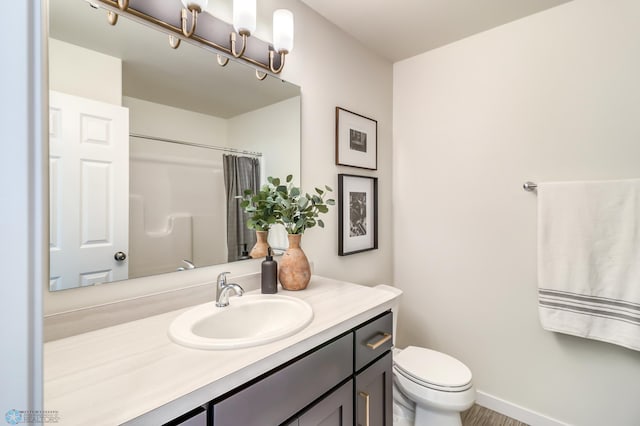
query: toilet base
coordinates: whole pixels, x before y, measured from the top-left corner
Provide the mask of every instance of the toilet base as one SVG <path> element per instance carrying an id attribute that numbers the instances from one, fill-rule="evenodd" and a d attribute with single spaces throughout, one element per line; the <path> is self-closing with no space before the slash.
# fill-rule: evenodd
<path id="1" fill-rule="evenodd" d="M 414 421 L 415 420 L 404 417 L 395 415 L 393 417 L 393 426 L 414 426 Z"/>
<path id="2" fill-rule="evenodd" d="M 393 426 L 414 426 L 415 410 L 415 404 L 408 400 L 394 385 L 393 392 Z"/>
<path id="3" fill-rule="evenodd" d="M 435 425 L 442 426 L 462 426 L 462 423 L 460 413 L 455 411 L 446 411 L 432 410 L 434 409 L 427 410 L 420 406 L 416 406 L 415 419 L 414 426 L 431 426 Z"/>

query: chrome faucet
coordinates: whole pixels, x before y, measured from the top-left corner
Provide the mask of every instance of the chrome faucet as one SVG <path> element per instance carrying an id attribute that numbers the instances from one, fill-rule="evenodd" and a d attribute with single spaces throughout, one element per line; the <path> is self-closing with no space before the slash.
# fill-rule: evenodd
<path id="1" fill-rule="evenodd" d="M 194 269 L 197 267 L 191 261 L 187 260 L 185 260 L 181 261 L 187 266 L 181 266 L 177 268 L 177 271 L 181 271 Z"/>
<path id="2" fill-rule="evenodd" d="M 233 290 L 236 295 L 241 296 L 244 294 L 244 289 L 240 285 L 233 283 L 227 283 L 226 275 L 230 272 L 223 272 L 218 275 L 217 279 L 216 292 L 216 307 L 225 307 L 229 305 L 229 292 Z"/>

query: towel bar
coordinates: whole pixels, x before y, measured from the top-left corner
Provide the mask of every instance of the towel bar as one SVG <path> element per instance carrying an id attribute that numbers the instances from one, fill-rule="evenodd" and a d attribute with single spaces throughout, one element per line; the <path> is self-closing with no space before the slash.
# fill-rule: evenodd
<path id="1" fill-rule="evenodd" d="M 531 192 L 537 189 L 537 184 L 533 182 L 528 181 L 523 184 L 523 190 Z"/>

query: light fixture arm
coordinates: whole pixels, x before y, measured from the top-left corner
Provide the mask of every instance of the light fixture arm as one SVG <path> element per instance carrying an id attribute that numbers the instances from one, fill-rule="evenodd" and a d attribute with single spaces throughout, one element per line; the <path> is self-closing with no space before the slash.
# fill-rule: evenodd
<path id="1" fill-rule="evenodd" d="M 278 52 L 280 55 L 280 66 L 277 68 L 274 67 L 274 61 L 276 52 L 274 50 L 270 50 L 269 53 L 269 67 L 271 72 L 275 74 L 279 74 L 283 69 L 285 64 L 285 57 L 288 52 L 286 50 L 282 50 Z"/>
<path id="2" fill-rule="evenodd" d="M 169 44 L 171 48 L 176 49 L 180 46 L 181 40 L 179 37 L 173 35 L 169 35 Z"/>
<path id="3" fill-rule="evenodd" d="M 222 67 L 224 67 L 228 64 L 230 59 L 227 57 L 223 57 L 219 54 L 217 54 L 217 60 L 218 64 Z"/>
<path id="4" fill-rule="evenodd" d="M 118 19 L 118 15 L 115 12 L 111 11 L 107 11 L 107 20 L 109 24 L 113 26 L 117 24 Z"/>
<path id="5" fill-rule="evenodd" d="M 107 19 L 110 25 L 116 25 L 118 20 L 118 14 L 112 11 L 108 11 L 107 14 Z M 119 9 L 123 11 L 127 10 L 129 6 L 129 0 L 117 0 L 117 4 Z"/>
<path id="6" fill-rule="evenodd" d="M 242 38 L 242 48 L 238 53 L 236 48 L 237 40 L 237 35 L 235 32 L 231 32 L 230 37 L 231 52 L 235 58 L 239 58 L 245 53 L 247 45 L 247 39 L 251 34 L 247 31 L 242 30 L 238 33 Z"/>
<path id="7" fill-rule="evenodd" d="M 189 9 L 183 8 L 181 12 L 181 22 L 182 32 L 185 37 L 191 37 L 195 32 L 197 21 L 198 14 L 202 11 L 198 6 L 191 6 Z M 188 16 L 189 10 L 191 13 L 191 23 L 188 29 Z"/>

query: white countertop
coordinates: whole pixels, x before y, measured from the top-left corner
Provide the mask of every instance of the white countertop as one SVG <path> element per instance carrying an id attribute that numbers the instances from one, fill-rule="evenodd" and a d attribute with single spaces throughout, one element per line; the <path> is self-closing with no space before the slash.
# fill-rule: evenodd
<path id="1" fill-rule="evenodd" d="M 132 425 L 162 424 L 225 393 L 370 318 L 391 308 L 396 295 L 384 290 L 313 276 L 307 289 L 299 292 L 282 291 L 286 295 L 303 299 L 311 305 L 314 311 L 313 321 L 305 328 L 293 336 L 268 344 L 243 349 L 214 351 L 185 348 L 172 342 L 167 335 L 169 325 L 175 317 L 189 308 L 179 310 L 50 342 L 44 345 L 44 409 L 58 411 L 60 425 L 113 425 L 125 423 Z"/>

